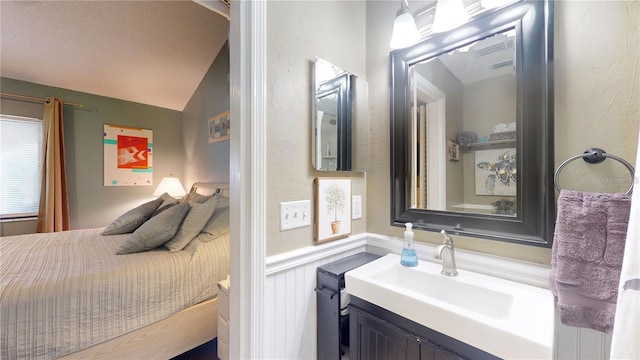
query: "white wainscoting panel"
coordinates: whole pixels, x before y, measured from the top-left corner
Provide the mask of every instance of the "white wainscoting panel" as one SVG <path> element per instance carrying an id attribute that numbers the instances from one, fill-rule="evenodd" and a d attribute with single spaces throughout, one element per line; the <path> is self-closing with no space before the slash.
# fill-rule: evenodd
<path id="1" fill-rule="evenodd" d="M 316 311 L 316 295 L 314 290 L 316 283 L 316 267 L 366 250 L 382 255 L 387 252 L 400 253 L 403 240 L 374 234 L 359 234 L 346 239 L 309 247 L 270 257 L 266 260 L 265 303 L 265 329 L 264 354 L 266 359 L 316 359 L 317 350 Z M 547 279 L 549 268 L 542 265 L 523 262 L 515 260 L 459 250 L 455 256 L 459 267 L 548 289 Z M 567 326 L 560 323 L 559 316 L 556 313 L 556 346 L 554 360 L 609 360 L 611 341 L 611 335 L 592 330 Z M 433 245 L 417 243 L 416 247 L 421 261 L 432 261 Z"/>
<path id="2" fill-rule="evenodd" d="M 611 339 L 611 335 L 590 329 L 573 327 L 561 324 L 559 314 L 556 312 L 556 332 L 555 359 L 562 360 L 610 360 Z"/>
<path id="3" fill-rule="evenodd" d="M 316 267 L 357 253 L 365 251 L 366 242 L 361 235 L 346 239 L 302 249 L 268 258 L 267 263 L 265 287 L 265 336 L 263 353 L 266 359 L 316 359 L 317 355 L 316 294 L 314 290 L 316 283 Z"/>

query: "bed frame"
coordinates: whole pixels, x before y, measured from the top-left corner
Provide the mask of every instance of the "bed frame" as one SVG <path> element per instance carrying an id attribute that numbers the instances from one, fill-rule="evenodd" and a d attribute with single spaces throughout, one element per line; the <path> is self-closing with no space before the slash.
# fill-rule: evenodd
<path id="1" fill-rule="evenodd" d="M 217 337 L 217 315 L 218 297 L 205 301 L 183 310 L 170 317 L 123 335 L 76 352 L 57 358 L 61 360 L 82 359 L 124 359 L 128 358 L 143 359 L 170 359 L 185 352 L 201 345 Z M 228 197 L 229 184 L 195 182 L 189 192 L 197 192 L 203 195 L 210 195 L 219 191 Z M 210 321 L 201 321 L 206 318 Z"/>
<path id="2" fill-rule="evenodd" d="M 66 360 L 77 359 L 170 359 L 187 351 L 203 344 L 217 337 L 217 297 L 205 301 L 183 310 L 172 316 L 121 336 L 65 356 L 58 358 Z M 206 318 L 209 321 L 201 321 Z"/>
<path id="3" fill-rule="evenodd" d="M 229 184 L 225 183 L 215 183 L 196 182 L 192 186 L 189 192 L 197 192 L 203 195 L 211 195 L 217 192 L 221 193 L 227 197 L 229 196 Z"/>

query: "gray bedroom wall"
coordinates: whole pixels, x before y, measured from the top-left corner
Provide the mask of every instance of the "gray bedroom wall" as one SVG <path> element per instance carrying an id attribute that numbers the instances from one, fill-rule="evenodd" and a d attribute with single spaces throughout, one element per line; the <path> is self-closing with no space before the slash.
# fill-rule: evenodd
<path id="1" fill-rule="evenodd" d="M 214 182 L 229 183 L 230 147 L 230 141 L 226 140 L 213 143 L 208 143 L 208 119 L 229 109 L 230 105 L 229 80 L 229 47 L 227 42 L 222 48 L 182 113 L 183 127 L 183 138 L 185 148 L 184 171 L 184 176 L 181 180 L 187 189 L 195 182 Z"/>
<path id="2" fill-rule="evenodd" d="M 84 109 L 79 109 L 68 106 L 64 108 L 65 143 L 71 225 L 73 229 L 103 227 L 126 211 L 146 201 L 153 199 L 152 193 L 162 177 L 171 174 L 183 178 L 184 164 L 184 152 L 181 119 L 181 112 L 84 93 L 5 78 L 1 78 L 0 91 L 42 98 L 52 96 L 71 102 L 84 104 Z M 103 124 L 128 126 L 153 130 L 154 155 L 153 186 L 111 187 L 103 186 Z M 0 106 L 0 111 L 7 114 L 42 117 L 42 104 L 34 104 L 22 101 L 2 99 Z M 1 234 L 6 235 L 36 231 L 34 222 L 22 223 L 2 223 Z"/>

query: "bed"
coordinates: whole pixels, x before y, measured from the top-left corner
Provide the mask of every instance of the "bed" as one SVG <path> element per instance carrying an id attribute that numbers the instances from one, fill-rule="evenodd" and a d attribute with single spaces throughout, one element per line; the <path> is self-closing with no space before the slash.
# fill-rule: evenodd
<path id="1" fill-rule="evenodd" d="M 104 228 L 74 230 L 62 232 L 0 237 L 0 272 L 2 286 L 0 292 L 0 359 L 89 359 L 168 359 L 213 339 L 217 334 L 217 282 L 227 277 L 229 268 L 228 197 L 225 206 L 217 206 L 210 220 L 217 216 L 215 231 L 201 231 L 180 251 L 170 251 L 163 246 L 144 251 L 121 255 L 115 255 L 138 232 L 112 235 L 102 235 Z M 213 192 L 222 205 L 228 187 L 224 184 L 195 183 L 189 194 Z"/>

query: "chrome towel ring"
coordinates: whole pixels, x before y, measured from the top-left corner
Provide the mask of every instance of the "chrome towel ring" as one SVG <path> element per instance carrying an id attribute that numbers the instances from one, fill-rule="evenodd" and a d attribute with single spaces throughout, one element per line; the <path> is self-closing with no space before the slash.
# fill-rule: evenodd
<path id="1" fill-rule="evenodd" d="M 632 193 L 634 182 L 635 171 L 633 166 L 628 162 L 622 158 L 618 156 L 606 153 L 603 149 L 596 148 L 592 148 L 587 150 L 582 154 L 576 155 L 568 159 L 561 164 L 555 172 L 554 177 L 554 183 L 557 190 L 560 191 L 561 189 L 559 182 L 559 175 L 562 169 L 569 163 L 577 159 L 582 158 L 586 162 L 592 164 L 600 163 L 607 158 L 611 158 L 623 164 L 627 168 L 631 175 L 631 184 L 629 188 L 626 193 L 628 196 Z"/>

